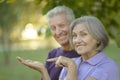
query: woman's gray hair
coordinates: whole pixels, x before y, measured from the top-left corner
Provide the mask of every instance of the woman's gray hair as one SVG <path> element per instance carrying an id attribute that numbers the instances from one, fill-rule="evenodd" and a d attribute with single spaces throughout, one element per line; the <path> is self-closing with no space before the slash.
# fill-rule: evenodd
<path id="1" fill-rule="evenodd" d="M 65 14 L 66 15 L 68 20 L 71 22 L 75 19 L 75 16 L 72 10 L 72 9 L 69 8 L 65 6 L 58 6 L 49 11 L 48 12 L 46 15 L 47 20 L 49 21 L 51 17 L 52 18 L 54 15 L 61 14 Z"/>
<path id="2" fill-rule="evenodd" d="M 89 33 L 97 40 L 99 41 L 99 43 L 96 50 L 101 51 L 108 45 L 109 40 L 107 32 L 104 27 L 104 26 L 101 22 L 100 20 L 95 17 L 91 16 L 83 16 L 73 21 L 70 26 L 70 42 L 73 47 L 72 39 L 73 40 L 72 36 L 72 32 L 74 28 L 77 24 L 85 24 L 86 28 L 87 28 Z"/>

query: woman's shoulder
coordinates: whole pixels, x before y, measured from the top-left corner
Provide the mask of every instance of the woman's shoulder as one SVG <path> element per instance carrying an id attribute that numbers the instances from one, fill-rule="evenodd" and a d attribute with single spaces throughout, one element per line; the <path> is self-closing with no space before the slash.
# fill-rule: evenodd
<path id="1" fill-rule="evenodd" d="M 109 67 L 107 66 L 112 67 L 117 67 L 117 66 L 116 62 L 112 59 L 108 57 L 107 57 L 103 59 L 101 63 L 101 66 L 106 66 Z"/>
<path id="2" fill-rule="evenodd" d="M 102 72 L 112 73 L 110 72 L 118 73 L 119 70 L 120 72 L 120 70 L 116 62 L 113 60 L 107 57 L 108 58 L 103 59 L 102 61 L 98 66 L 98 68 L 100 68 L 104 71 Z"/>
<path id="3" fill-rule="evenodd" d="M 93 73 L 91 75 L 95 77 L 97 79 L 104 80 L 108 79 L 109 80 L 120 80 L 118 79 L 120 74 L 119 73 L 120 70 L 119 69 L 117 65 L 114 60 L 111 59 L 107 57 L 103 57 L 105 58 L 101 60 L 103 61 L 100 61 L 100 63 L 96 65 L 96 66 Z M 101 78 L 101 76 L 102 76 L 102 77 Z"/>

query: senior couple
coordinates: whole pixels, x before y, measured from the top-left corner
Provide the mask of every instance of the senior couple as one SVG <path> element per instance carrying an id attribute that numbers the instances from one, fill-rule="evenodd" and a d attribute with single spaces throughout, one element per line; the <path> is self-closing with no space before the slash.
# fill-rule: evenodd
<path id="1" fill-rule="evenodd" d="M 42 76 L 42 80 L 120 80 L 119 68 L 118 67 L 114 61 L 110 59 L 105 55 L 103 51 L 104 49 L 107 45 L 109 41 L 107 33 L 104 27 L 104 26 L 99 19 L 93 16 L 83 16 L 77 19 L 76 20 L 73 11 L 69 8 L 65 6 L 57 6 L 48 12 L 46 16 L 53 36 L 57 42 L 61 45 L 61 47 L 51 50 L 48 54 L 45 65 L 40 62 L 38 62 L 30 60 L 26 60 L 19 57 L 17 57 L 17 60 L 23 64 L 27 66 L 40 72 L 41 76 Z"/>

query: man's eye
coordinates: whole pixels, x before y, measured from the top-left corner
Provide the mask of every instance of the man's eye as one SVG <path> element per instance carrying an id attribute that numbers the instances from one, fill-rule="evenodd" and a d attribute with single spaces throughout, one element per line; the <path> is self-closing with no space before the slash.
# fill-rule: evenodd
<path id="1" fill-rule="evenodd" d="M 55 27 L 53 26 L 50 27 L 52 28 L 50 29 L 55 30 Z"/>
<path id="2" fill-rule="evenodd" d="M 66 25 L 63 24 L 58 25 L 62 28 Z"/>

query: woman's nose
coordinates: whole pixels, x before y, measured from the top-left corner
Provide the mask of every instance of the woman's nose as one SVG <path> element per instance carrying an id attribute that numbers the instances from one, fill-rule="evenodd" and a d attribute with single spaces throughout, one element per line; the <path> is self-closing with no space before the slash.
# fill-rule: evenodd
<path id="1" fill-rule="evenodd" d="M 82 40 L 82 38 L 78 36 L 74 39 L 75 44 L 76 43 L 83 41 Z"/>

